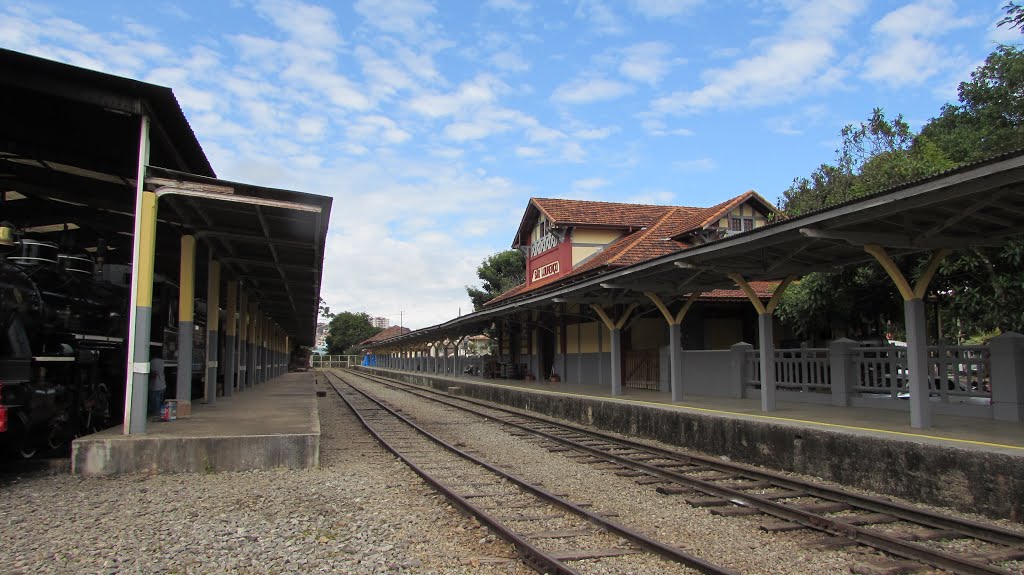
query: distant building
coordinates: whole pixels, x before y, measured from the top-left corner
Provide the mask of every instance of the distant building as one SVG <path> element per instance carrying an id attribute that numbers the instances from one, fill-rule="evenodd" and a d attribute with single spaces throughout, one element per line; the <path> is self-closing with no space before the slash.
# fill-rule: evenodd
<path id="1" fill-rule="evenodd" d="M 315 342 L 314 349 L 326 349 L 326 339 L 328 324 L 326 323 L 317 323 L 315 334 Z"/>
<path id="2" fill-rule="evenodd" d="M 389 328 L 390 324 L 389 320 L 385 317 L 370 317 L 370 322 L 373 327 L 383 329 Z"/>

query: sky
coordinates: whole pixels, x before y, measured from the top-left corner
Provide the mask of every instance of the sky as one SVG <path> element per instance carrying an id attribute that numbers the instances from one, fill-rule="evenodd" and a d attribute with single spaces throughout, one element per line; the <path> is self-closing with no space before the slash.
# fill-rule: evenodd
<path id="1" fill-rule="evenodd" d="M 479 284 L 475 269 L 488 255 L 509 248 L 530 196 L 706 207 L 752 189 L 774 203 L 793 180 L 834 159 L 842 126 L 867 119 L 876 106 L 918 128 L 957 98 L 957 88 L 999 43 L 1017 43 L 1021 33 L 996 26 L 1004 0 L 358 0 L 351 2 L 273 0 L 0 2 L 0 46 L 172 88 L 218 176 L 226 179 L 333 196 L 321 295 L 333 311 L 363 311 L 415 329 L 436 324 L 473 310 L 464 286 Z"/>

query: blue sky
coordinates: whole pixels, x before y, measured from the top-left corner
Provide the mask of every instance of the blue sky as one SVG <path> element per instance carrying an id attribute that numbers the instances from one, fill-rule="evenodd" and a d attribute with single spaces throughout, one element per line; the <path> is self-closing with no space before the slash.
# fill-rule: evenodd
<path id="1" fill-rule="evenodd" d="M 1017 42 L 1020 33 L 995 27 L 1004 0 L 491 0 L 487 1 L 367 0 L 316 3 L 292 0 L 0 2 L 0 46 L 172 87 L 218 175 L 223 178 L 334 196 L 322 294 L 334 311 L 366 311 L 415 328 L 435 324 L 472 309 L 463 286 L 477 283 L 475 268 L 487 255 L 508 248 L 530 196 L 709 206 L 752 188 L 774 202 L 791 181 L 833 158 L 841 126 L 865 119 L 876 105 L 892 116 L 902 113 L 915 129 L 935 115 L 998 42 Z"/>

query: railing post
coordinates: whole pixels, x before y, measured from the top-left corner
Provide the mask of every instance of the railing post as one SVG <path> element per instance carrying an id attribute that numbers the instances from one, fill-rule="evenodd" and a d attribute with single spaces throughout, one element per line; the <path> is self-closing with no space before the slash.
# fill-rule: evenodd
<path id="1" fill-rule="evenodd" d="M 855 341 L 845 338 L 841 338 L 830 342 L 829 347 L 829 359 L 830 385 L 832 397 L 832 406 L 850 406 L 850 398 L 855 394 L 856 378 L 853 358 L 854 350 L 859 344 Z"/>
<path id="2" fill-rule="evenodd" d="M 991 339 L 988 343 L 991 355 L 991 388 L 994 419 L 998 420 L 1019 422 L 1024 421 L 1024 335 L 1013 332 L 1007 332 Z"/>
<path id="3" fill-rule="evenodd" d="M 730 377 L 727 383 L 728 384 L 727 393 L 728 397 L 741 398 L 745 397 L 746 383 L 750 378 L 750 375 L 747 360 L 747 354 L 754 349 L 751 343 L 740 342 L 730 346 Z"/>

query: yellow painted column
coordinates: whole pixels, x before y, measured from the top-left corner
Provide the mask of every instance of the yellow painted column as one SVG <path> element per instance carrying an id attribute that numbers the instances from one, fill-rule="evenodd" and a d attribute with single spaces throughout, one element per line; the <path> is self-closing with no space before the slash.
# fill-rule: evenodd
<path id="1" fill-rule="evenodd" d="M 155 243 L 157 220 L 157 198 L 154 192 L 141 191 L 140 208 L 136 215 L 138 232 L 137 239 L 137 255 L 132 276 L 133 288 L 135 295 L 135 306 L 132 312 L 131 358 L 127 378 L 124 434 L 144 433 L 146 429 L 148 397 L 151 386 L 149 374 L 151 369 L 151 362 L 149 344 L 152 319 L 153 286 L 155 257 Z M 162 370 L 162 360 L 157 367 Z"/>
<path id="2" fill-rule="evenodd" d="M 176 395 L 178 406 L 178 417 L 190 416 L 192 391 L 192 371 L 194 315 L 195 237 L 191 235 L 182 235 L 180 243 L 180 253 L 178 335 L 177 373 L 176 382 L 177 386 Z"/>

